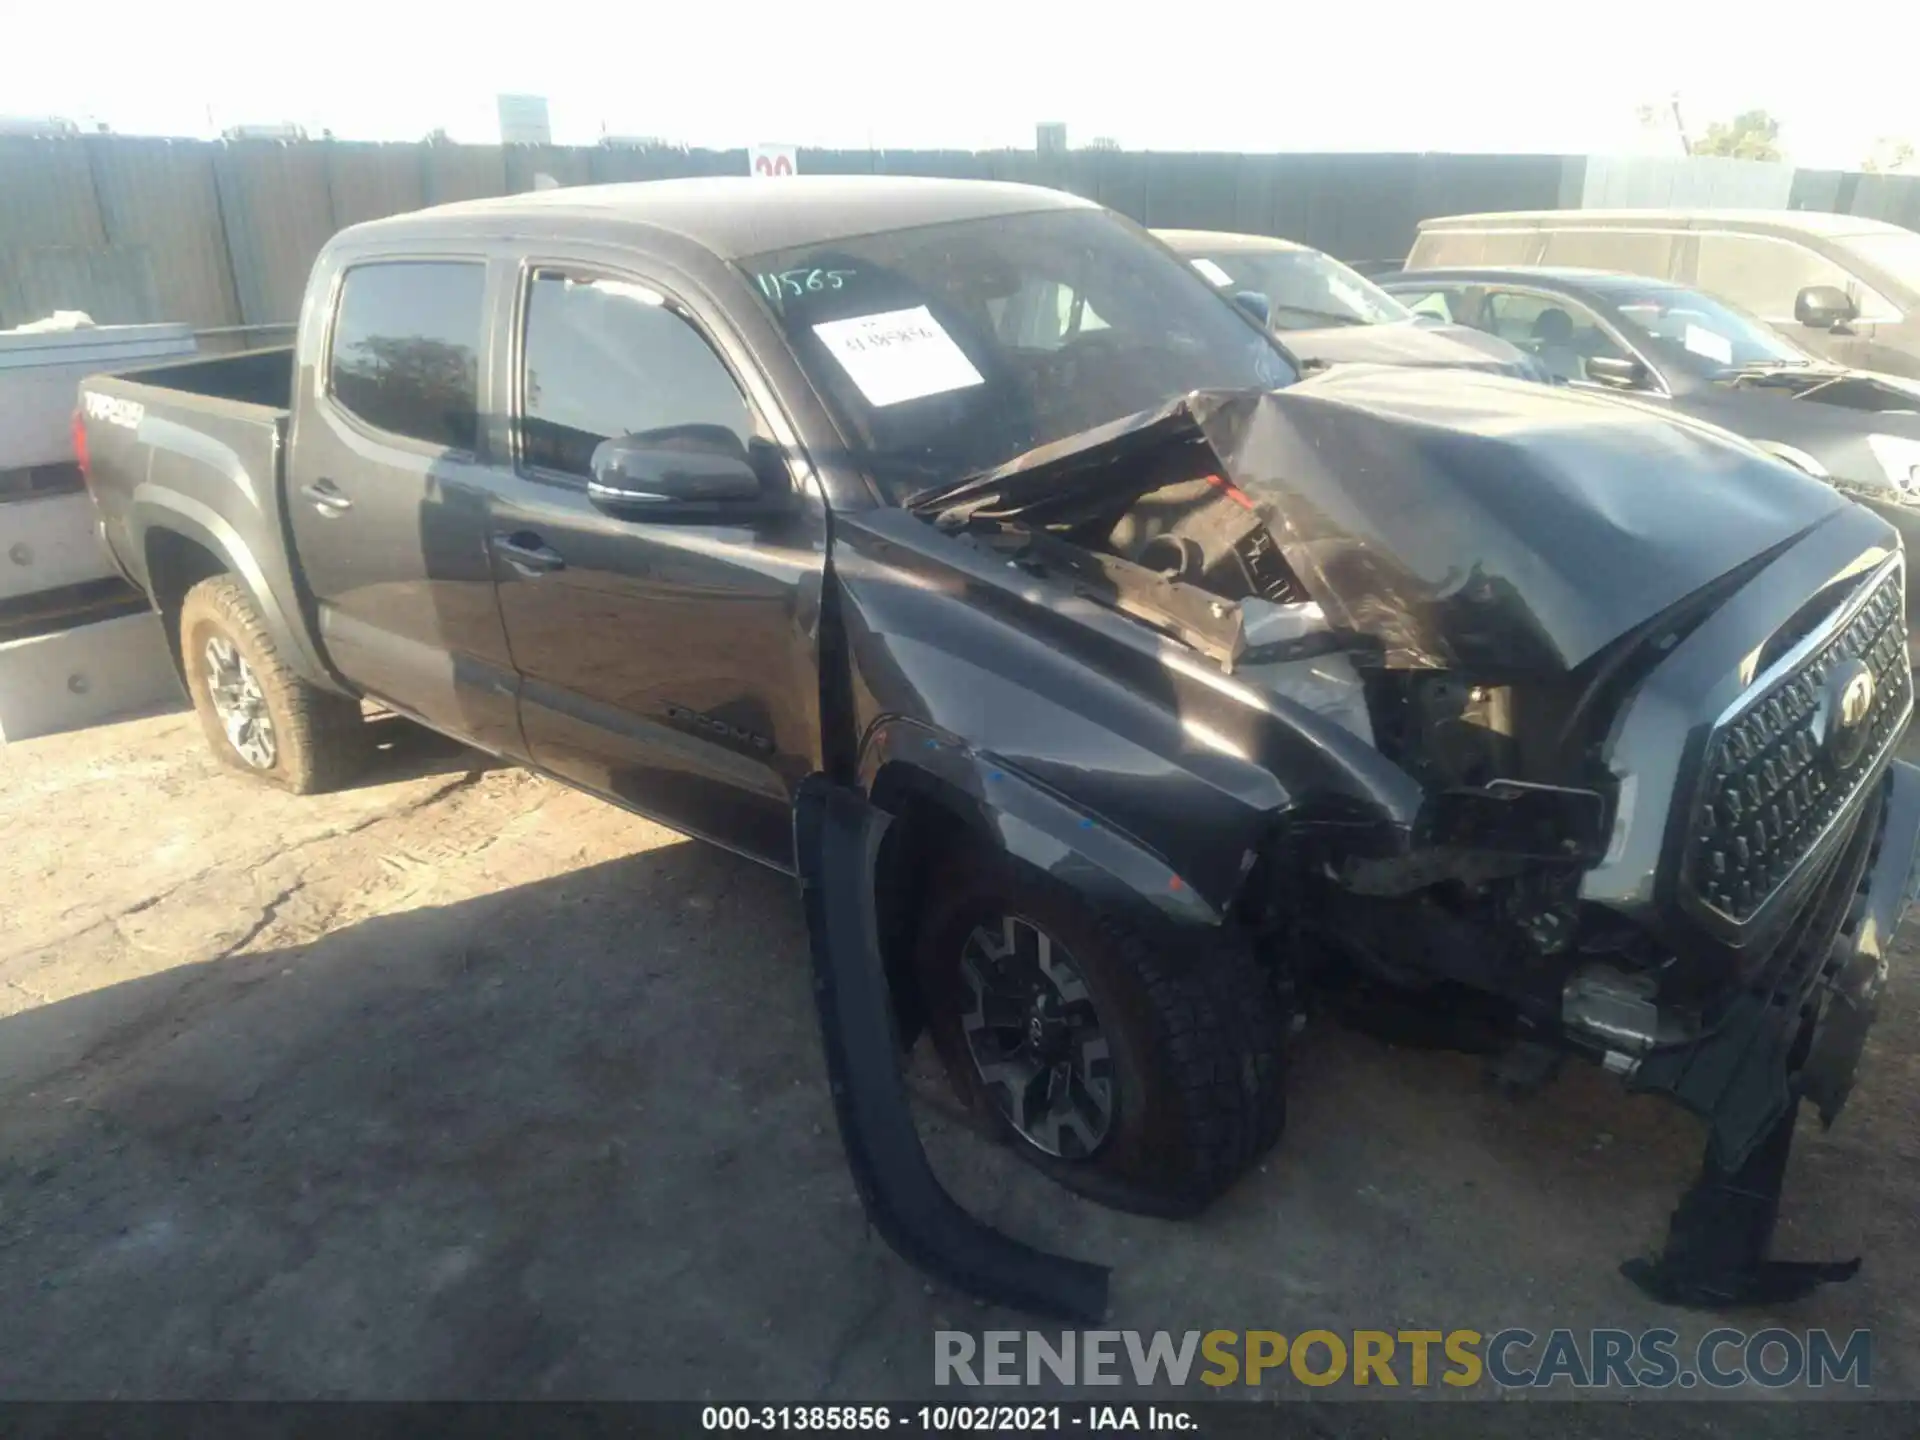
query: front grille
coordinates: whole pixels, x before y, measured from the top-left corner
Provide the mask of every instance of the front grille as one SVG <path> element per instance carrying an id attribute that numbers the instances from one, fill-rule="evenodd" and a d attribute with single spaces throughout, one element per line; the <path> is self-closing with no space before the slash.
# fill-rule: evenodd
<path id="1" fill-rule="evenodd" d="M 1796 870 L 1855 797 L 1904 726 L 1913 702 L 1912 674 L 1907 662 L 1902 569 L 1896 563 L 1783 673 L 1757 686 L 1715 729 L 1705 751 L 1702 786 L 1682 863 L 1682 879 L 1698 900 L 1730 922 L 1741 925 L 1753 917 Z M 1863 662 L 1874 679 L 1873 698 L 1864 720 L 1865 740 L 1845 763 L 1836 763 L 1832 731 L 1839 722 L 1838 697 L 1829 694 L 1836 669 L 1854 658 Z"/>

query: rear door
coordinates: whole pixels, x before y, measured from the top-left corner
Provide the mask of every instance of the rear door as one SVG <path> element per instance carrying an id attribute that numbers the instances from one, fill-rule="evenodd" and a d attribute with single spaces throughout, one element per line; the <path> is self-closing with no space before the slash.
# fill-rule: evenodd
<path id="1" fill-rule="evenodd" d="M 494 592 L 486 543 L 487 479 L 479 399 L 484 379 L 488 270 L 481 257 L 350 261 L 332 278 L 326 335 L 316 362 L 301 374 L 308 393 L 296 397 L 287 500 L 297 555 L 316 603 L 324 647 L 341 673 L 366 693 L 439 729 L 500 753 L 520 754 L 512 668 Z"/>
<path id="2" fill-rule="evenodd" d="M 521 723 L 532 758 L 541 767 L 668 823 L 778 866 L 792 866 L 792 789 L 819 764 L 818 661 L 814 643 L 826 542 L 825 512 L 816 498 L 794 494 L 783 454 L 797 450 L 763 380 L 720 316 L 683 298 L 669 274 L 557 256 L 525 264 L 516 281 L 506 403 L 512 462 L 497 472 L 488 536 L 509 643 L 521 680 Z M 680 513 L 661 506 L 642 519 L 600 508 L 586 493 L 594 448 L 604 439 L 690 426 L 719 427 L 739 442 L 762 477 L 764 500 Z"/>

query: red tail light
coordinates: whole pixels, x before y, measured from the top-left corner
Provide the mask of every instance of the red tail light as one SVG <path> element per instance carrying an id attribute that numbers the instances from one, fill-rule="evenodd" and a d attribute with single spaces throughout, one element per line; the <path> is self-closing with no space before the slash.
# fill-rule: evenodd
<path id="1" fill-rule="evenodd" d="M 83 420 L 83 412 L 77 408 L 72 415 L 71 430 L 74 458 L 83 480 L 91 487 L 90 459 Z"/>

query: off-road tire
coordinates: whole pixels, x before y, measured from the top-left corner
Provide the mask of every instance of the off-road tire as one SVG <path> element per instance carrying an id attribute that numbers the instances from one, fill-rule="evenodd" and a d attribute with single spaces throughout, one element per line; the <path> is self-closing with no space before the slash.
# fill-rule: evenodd
<path id="1" fill-rule="evenodd" d="M 1117 1209 L 1173 1218 L 1193 1215 L 1214 1200 L 1276 1143 L 1284 1127 L 1286 1023 L 1270 979 L 1242 938 L 1230 932 L 1202 932 L 1097 912 L 1074 892 L 1012 861 L 969 852 L 949 859 L 933 882 L 915 948 L 915 974 L 928 1007 L 931 1036 L 959 1099 L 980 1126 L 1066 1187 Z M 1115 1112 L 1105 1141 L 1087 1158 L 1063 1159 L 1034 1146 L 1010 1123 L 981 1082 L 962 1029 L 961 949 L 974 924 L 995 908 L 1027 918 L 1067 947 L 1092 997 L 1113 1056 Z"/>
<path id="2" fill-rule="evenodd" d="M 229 575 L 198 582 L 185 596 L 179 616 L 181 651 L 188 690 L 211 749 L 221 762 L 249 776 L 300 795 L 322 792 L 343 783 L 365 762 L 364 725 L 359 701 L 314 686 L 294 673 L 276 652 L 260 614 L 238 581 Z M 272 725 L 275 751 L 272 765 L 262 767 L 247 762 L 229 739 L 212 698 L 204 655 L 208 639 L 224 635 L 247 664 L 258 683 Z"/>

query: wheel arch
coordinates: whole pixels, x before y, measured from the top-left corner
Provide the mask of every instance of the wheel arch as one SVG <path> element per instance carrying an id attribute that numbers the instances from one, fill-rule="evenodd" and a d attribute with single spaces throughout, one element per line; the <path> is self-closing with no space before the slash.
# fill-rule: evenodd
<path id="1" fill-rule="evenodd" d="M 178 633 L 179 608 L 193 585 L 222 574 L 231 575 L 244 588 L 262 620 L 276 649 L 303 678 L 325 689 L 348 693 L 308 640 L 300 617 L 289 615 L 253 554 L 218 514 L 183 495 L 143 495 L 136 525 L 137 545 L 145 567 L 147 591 L 162 619 L 176 670 L 182 666 Z"/>

